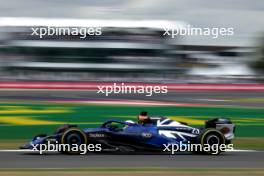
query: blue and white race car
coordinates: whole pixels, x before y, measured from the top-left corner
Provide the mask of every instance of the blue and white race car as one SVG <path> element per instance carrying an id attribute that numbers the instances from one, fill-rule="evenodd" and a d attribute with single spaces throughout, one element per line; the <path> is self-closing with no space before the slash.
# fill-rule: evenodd
<path id="1" fill-rule="evenodd" d="M 159 152 L 164 151 L 164 148 L 170 145 L 197 144 L 213 146 L 213 145 L 230 144 L 234 136 L 235 125 L 228 119 L 220 118 L 216 118 L 205 122 L 205 128 L 200 128 L 192 127 L 185 123 L 172 120 L 165 117 L 150 117 L 152 122 L 148 124 L 140 124 L 129 121 L 124 122 L 116 120 L 110 120 L 103 123 L 100 127 L 94 128 L 87 128 L 81 129 L 74 125 L 63 125 L 56 130 L 54 134 L 50 135 L 43 134 L 35 136 L 30 142 L 20 147 L 23 149 L 32 149 L 40 144 L 55 143 L 72 145 L 91 144 L 100 144 L 102 147 L 102 151 L 121 152 L 133 152 L 137 151 L 150 152 L 158 151 Z M 200 153 L 212 154 L 214 150 L 200 151 Z M 79 153 L 68 150 L 62 152 L 73 154 Z M 218 150 L 215 154 L 219 154 L 222 150 Z"/>

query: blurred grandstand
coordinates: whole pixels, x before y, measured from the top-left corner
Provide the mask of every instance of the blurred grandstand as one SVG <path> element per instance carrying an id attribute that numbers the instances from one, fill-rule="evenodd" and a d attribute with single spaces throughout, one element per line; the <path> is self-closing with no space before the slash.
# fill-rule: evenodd
<path id="1" fill-rule="evenodd" d="M 248 66 L 256 54 L 256 48 L 252 47 L 226 46 L 206 46 L 184 45 L 179 42 L 181 38 L 172 39 L 163 35 L 165 27 L 178 30 L 186 24 L 181 22 L 161 21 L 105 20 L 44 19 L 40 18 L 0 18 L 0 80 L 25 80 L 74 81 L 101 81 L 142 82 L 207 83 L 222 82 L 226 83 L 233 82 L 255 82 L 262 81 L 262 75 L 258 75 Z M 102 27 L 102 35 L 87 36 L 84 40 L 78 36 L 46 36 L 43 38 L 31 35 L 32 32 L 31 27 L 49 27 Z"/>

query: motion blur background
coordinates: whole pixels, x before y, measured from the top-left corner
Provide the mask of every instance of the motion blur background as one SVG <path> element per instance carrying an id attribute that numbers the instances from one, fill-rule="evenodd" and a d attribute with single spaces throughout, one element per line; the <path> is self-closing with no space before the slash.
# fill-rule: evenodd
<path id="1" fill-rule="evenodd" d="M 0 81 L 29 80 L 56 81 L 60 80 L 67 81 L 106 81 L 139 82 L 182 83 L 256 83 L 264 81 L 263 73 L 264 61 L 263 37 L 264 23 L 264 3 L 260 0 L 235 0 L 231 2 L 227 0 L 222 1 L 214 0 L 114 0 L 89 1 L 79 0 L 74 1 L 50 0 L 46 1 L 34 0 L 12 0 L 6 1 L 0 0 Z M 31 27 L 60 26 L 92 27 L 96 19 L 104 25 L 102 36 L 88 36 L 84 39 L 74 36 L 52 36 L 41 38 L 31 36 Z M 164 31 L 162 23 L 175 27 L 186 24 L 202 28 L 208 27 L 212 28 L 217 27 L 234 28 L 234 35 L 215 38 L 211 36 L 177 36 L 173 39 L 169 37 L 163 36 Z M 148 27 L 134 24 L 142 20 L 149 23 Z M 113 21 L 120 25 L 111 25 Z"/>
<path id="2" fill-rule="evenodd" d="M 179 168 L 191 175 L 217 175 L 237 173 L 241 175 L 263 175 L 264 125 L 264 50 L 264 0 L 118 0 L 0 0 L 0 175 L 36 175 L 40 168 L 78 168 L 67 173 L 53 173 L 53 175 L 81 175 L 86 173 L 72 174 L 81 168 L 95 167 L 109 175 L 110 167 L 127 169 L 150 168 L 132 175 L 160 175 L 155 169 L 163 168 L 166 172 L 170 167 L 175 172 Z M 234 149 L 263 150 L 255 152 L 240 151 L 234 152 L 226 152 L 220 156 L 177 155 L 177 157 L 157 155 L 102 156 L 78 156 L 48 155 L 44 157 L 16 152 L 9 152 L 2 149 L 16 149 L 37 134 L 52 134 L 61 124 L 77 124 L 80 128 L 97 127 L 107 120 L 111 119 L 136 121 L 140 111 L 148 111 L 150 115 L 165 116 L 174 120 L 186 122 L 191 126 L 203 127 L 206 120 L 217 117 L 230 118 L 236 125 Z M 114 82 L 122 82 L 132 85 L 158 83 L 157 85 L 168 85 L 168 93 L 149 96 L 141 94 L 118 94 L 106 96 L 97 92 L 97 85 L 106 85 Z M 88 36 L 83 39 L 78 36 L 32 36 L 31 28 L 48 27 L 87 27 L 102 26 L 102 36 Z M 177 29 L 190 24 L 193 28 L 233 28 L 234 35 L 214 37 L 197 35 L 187 36 L 164 36 L 164 28 Z M 11 174 L 7 172 L 7 168 L 16 168 Z M 174 175 L 171 169 L 170 173 L 162 172 L 163 175 Z M 223 168 L 236 168 L 236 170 L 220 170 Z M 35 168 L 31 174 L 27 174 L 31 168 Z M 21 167 L 28 169 L 20 173 Z"/>

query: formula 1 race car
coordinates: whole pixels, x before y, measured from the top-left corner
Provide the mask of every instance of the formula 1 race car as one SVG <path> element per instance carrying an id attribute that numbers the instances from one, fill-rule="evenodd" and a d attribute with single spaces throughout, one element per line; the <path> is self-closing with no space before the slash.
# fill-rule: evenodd
<path id="1" fill-rule="evenodd" d="M 102 151 L 121 152 L 130 152 L 141 151 L 145 152 L 160 151 L 158 152 L 164 151 L 165 147 L 182 144 L 197 144 L 213 146 L 213 145 L 230 144 L 234 136 L 235 125 L 230 120 L 222 118 L 216 118 L 205 122 L 205 128 L 197 128 L 189 126 L 185 123 L 171 120 L 171 119 L 163 117 L 151 117 L 153 123 L 149 124 L 139 124 L 128 121 L 124 122 L 116 120 L 111 120 L 104 122 L 99 128 L 87 128 L 81 129 L 74 125 L 64 125 L 60 127 L 51 135 L 46 135 L 44 134 L 35 136 L 30 142 L 20 147 L 23 149 L 32 149 L 40 144 L 53 143 L 73 145 L 90 144 L 100 144 Z M 199 151 L 199 153 L 212 154 L 217 154 L 221 153 L 221 149 L 214 153 L 212 149 Z M 75 154 L 80 152 L 71 152 L 70 149 L 62 152 L 64 153 Z"/>

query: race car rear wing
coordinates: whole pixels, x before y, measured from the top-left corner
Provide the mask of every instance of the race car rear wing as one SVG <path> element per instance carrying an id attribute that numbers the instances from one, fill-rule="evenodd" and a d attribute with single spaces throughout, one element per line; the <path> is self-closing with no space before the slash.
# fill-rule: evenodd
<path id="1" fill-rule="evenodd" d="M 235 124 L 232 123 L 230 119 L 222 118 L 214 118 L 216 119 L 212 119 L 205 122 L 205 127 L 208 128 L 214 128 L 222 132 L 226 139 L 226 140 L 230 140 L 234 138 L 235 128 Z"/>

